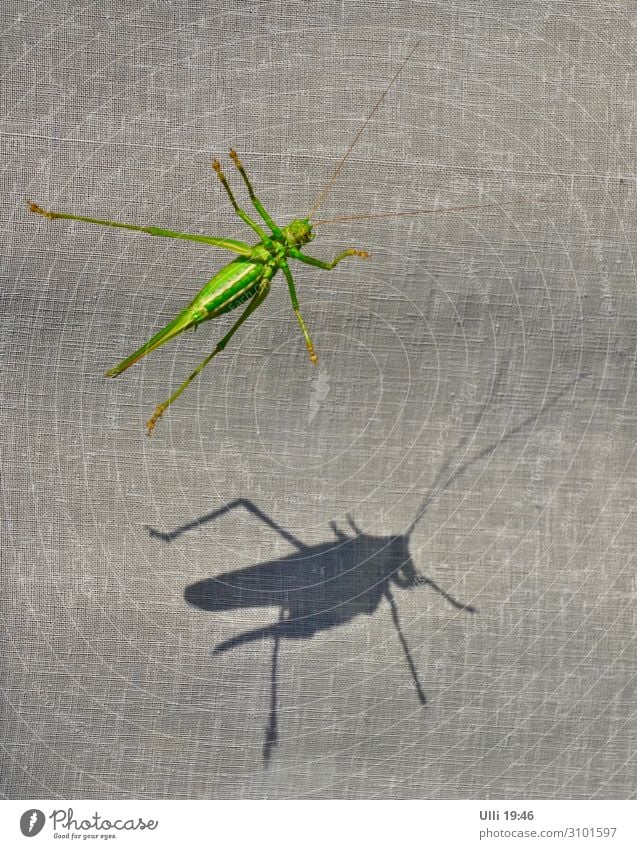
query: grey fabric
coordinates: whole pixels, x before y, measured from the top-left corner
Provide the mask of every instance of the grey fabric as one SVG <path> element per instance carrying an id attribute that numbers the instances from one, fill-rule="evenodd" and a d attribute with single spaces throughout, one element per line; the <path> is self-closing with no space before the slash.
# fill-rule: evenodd
<path id="1" fill-rule="evenodd" d="M 2 4 L 2 326 L 3 692 L 1 788 L 5 797 L 615 798 L 635 795 L 634 496 L 636 290 L 635 73 L 637 14 L 633 2 L 216 3 L 51 2 Z M 265 205 L 281 223 L 306 214 L 391 76 L 419 38 L 422 42 L 359 141 L 317 217 L 493 203 L 483 210 L 323 225 L 308 251 L 327 260 L 350 245 L 370 250 L 371 261 L 348 259 L 331 272 L 294 264 L 301 305 L 321 359 L 318 371 L 309 363 L 283 278 L 229 347 L 184 394 L 147 440 L 143 422 L 212 347 L 229 321 L 211 322 L 156 352 L 113 382 L 102 374 L 170 320 L 230 256 L 205 246 L 40 218 L 26 212 L 25 197 L 53 209 L 253 241 L 209 169 L 218 154 L 239 196 L 249 204 L 226 152 L 236 145 Z"/>

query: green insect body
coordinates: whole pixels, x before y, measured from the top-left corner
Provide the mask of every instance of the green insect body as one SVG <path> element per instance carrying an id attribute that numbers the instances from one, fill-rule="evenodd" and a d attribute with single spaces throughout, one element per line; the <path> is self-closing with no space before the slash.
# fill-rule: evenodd
<path id="1" fill-rule="evenodd" d="M 214 160 L 213 167 L 240 218 L 259 235 L 260 241 L 252 246 L 240 241 L 172 231 L 156 227 L 147 227 L 46 210 L 29 201 L 30 210 L 51 219 L 68 219 L 137 231 L 152 235 L 200 242 L 229 250 L 240 256 L 218 271 L 179 315 L 136 351 L 105 373 L 107 377 L 116 377 L 143 357 L 190 328 L 195 328 L 203 322 L 223 315 L 247 303 L 247 307 L 214 349 L 168 399 L 157 407 L 147 423 L 147 433 L 151 435 L 160 417 L 211 360 L 224 349 L 238 328 L 263 301 L 269 292 L 271 281 L 279 270 L 286 278 L 293 308 L 302 331 L 311 361 L 316 364 L 318 359 L 310 336 L 300 311 L 298 298 L 287 260 L 291 258 L 322 269 L 330 270 L 348 256 L 368 257 L 368 252 L 350 248 L 328 263 L 302 253 L 300 248 L 315 239 L 309 219 L 297 219 L 281 229 L 271 218 L 256 195 L 236 152 L 231 149 L 230 156 L 245 182 L 252 202 L 269 229 L 269 234 L 239 206 L 218 161 Z"/>
<path id="2" fill-rule="evenodd" d="M 246 258 L 236 259 L 224 266 L 202 289 L 188 306 L 172 321 L 135 352 L 107 372 L 106 376 L 115 377 L 146 355 L 190 328 L 195 328 L 204 321 L 219 317 L 235 309 L 252 299 L 260 289 L 265 290 L 278 269 L 278 251 L 264 250 L 264 256 L 256 261 Z M 252 249 L 261 247 L 261 242 Z"/>
<path id="3" fill-rule="evenodd" d="M 261 224 L 251 218 L 238 204 L 218 161 L 213 160 L 213 167 L 236 213 L 260 238 L 254 246 L 237 240 L 173 231 L 153 226 L 144 226 L 47 210 L 32 202 L 27 202 L 30 210 L 49 219 L 68 219 L 139 232 L 153 236 L 179 239 L 211 245 L 234 253 L 237 257 L 217 272 L 182 312 L 136 351 L 105 373 L 108 378 L 119 375 L 143 357 L 190 328 L 195 328 L 204 321 L 217 318 L 245 304 L 246 308 L 213 350 L 167 400 L 157 406 L 147 425 L 147 433 L 151 435 L 160 417 L 214 357 L 222 351 L 242 324 L 260 305 L 268 294 L 272 279 L 280 270 L 286 279 L 292 306 L 304 338 L 311 361 L 316 364 L 318 360 L 311 338 L 300 311 L 298 297 L 287 259 L 293 259 L 320 269 L 331 270 L 346 257 L 353 256 L 368 258 L 368 252 L 353 248 L 343 251 L 329 263 L 307 255 L 300 249 L 314 239 L 313 226 L 323 223 L 432 213 L 440 210 L 423 209 L 315 220 L 313 216 L 334 184 L 345 162 L 389 90 L 419 45 L 417 42 L 395 73 L 346 151 L 307 217 L 298 219 L 281 228 L 272 219 L 255 193 L 237 153 L 231 149 L 230 156 L 246 187 L 251 201 L 269 231 L 264 230 Z M 458 211 L 480 207 L 454 207 L 445 211 Z"/>
<path id="4" fill-rule="evenodd" d="M 231 262 L 218 272 L 179 315 L 136 351 L 107 372 L 105 376 L 112 377 L 117 376 L 143 357 L 190 328 L 195 328 L 204 321 L 220 316 L 234 309 L 255 295 L 260 285 L 265 279 L 266 268 L 248 260 Z"/>

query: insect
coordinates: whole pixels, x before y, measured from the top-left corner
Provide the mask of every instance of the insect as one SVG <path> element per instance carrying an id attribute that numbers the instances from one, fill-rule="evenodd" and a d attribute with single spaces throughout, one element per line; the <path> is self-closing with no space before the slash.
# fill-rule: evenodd
<path id="1" fill-rule="evenodd" d="M 419 703 L 424 706 L 427 700 L 399 618 L 395 590 L 411 590 L 424 586 L 436 590 L 454 609 L 472 614 L 477 612 L 473 606 L 458 601 L 430 578 L 418 573 L 410 553 L 410 543 L 414 533 L 432 503 L 457 479 L 511 439 L 537 427 L 541 416 L 569 394 L 581 375 L 571 381 L 542 404 L 541 408 L 498 436 L 497 440 L 467 457 L 466 452 L 498 393 L 506 375 L 506 363 L 504 359 L 498 367 L 486 398 L 474 415 L 465 435 L 436 472 L 428 494 L 423 500 L 404 533 L 381 536 L 366 533 L 347 515 L 352 534 L 347 534 L 332 523 L 333 538 L 311 547 L 281 526 L 247 498 L 239 498 L 170 532 L 149 528 L 150 535 L 169 544 L 183 534 L 216 520 L 237 508 L 244 508 L 278 534 L 296 549 L 292 554 L 200 580 L 186 587 L 184 595 L 189 605 L 212 613 L 244 609 L 279 608 L 279 620 L 223 640 L 213 651 L 217 655 L 253 642 L 269 639 L 273 642 L 270 677 L 270 703 L 263 750 L 264 759 L 268 761 L 278 740 L 278 697 L 279 653 L 282 640 L 298 641 L 352 622 L 359 616 L 375 614 L 386 600 Z"/>
<path id="2" fill-rule="evenodd" d="M 397 78 L 419 45 L 418 42 L 403 61 L 357 133 L 307 217 L 296 219 L 282 228 L 276 224 L 257 196 L 236 151 L 232 148 L 229 155 L 244 183 L 251 201 L 267 228 L 268 232 L 239 205 L 218 160 L 213 160 L 213 167 L 238 217 L 259 236 L 259 240 L 254 246 L 238 240 L 178 232 L 154 226 L 142 226 L 44 209 L 36 203 L 27 201 L 30 211 L 50 219 L 66 219 L 135 231 L 153 236 L 187 240 L 214 246 L 234 253 L 238 257 L 218 271 L 182 312 L 136 351 L 105 373 L 106 377 L 116 377 L 149 353 L 190 328 L 196 329 L 202 322 L 220 317 L 245 304 L 245 309 L 212 351 L 196 368 L 168 399 L 158 405 L 146 425 L 148 436 L 152 433 L 159 419 L 213 358 L 223 351 L 239 328 L 264 301 L 276 274 L 281 271 L 286 279 L 292 306 L 305 341 L 311 363 L 317 364 L 318 358 L 309 331 L 301 313 L 295 285 L 287 260 L 292 259 L 323 270 L 331 270 L 347 257 L 369 258 L 368 251 L 352 248 L 343 251 L 328 263 L 304 253 L 301 249 L 315 238 L 313 227 L 330 222 L 459 211 L 482 208 L 501 204 L 485 204 L 470 206 L 348 216 L 319 220 L 313 218 L 336 180 L 343 166 L 363 132 Z"/>
<path id="3" fill-rule="evenodd" d="M 335 538 L 310 547 L 279 525 L 247 499 L 237 499 L 193 524 L 168 534 L 151 531 L 154 536 L 170 541 L 193 526 L 211 521 L 238 507 L 244 507 L 295 547 L 296 552 L 284 557 L 199 581 L 187 587 L 184 596 L 189 605 L 211 612 L 218 612 L 261 607 L 279 607 L 279 619 L 275 623 L 244 632 L 217 645 L 213 652 L 217 655 L 251 642 L 272 639 L 270 711 L 263 750 L 264 759 L 268 760 L 278 739 L 277 676 L 279 649 L 282 640 L 310 639 L 316 634 L 348 623 L 358 616 L 374 614 L 383 601 L 387 602 L 419 702 L 424 706 L 427 701 L 400 622 L 394 589 L 413 589 L 423 584 L 433 588 L 456 609 L 471 613 L 476 612 L 472 606 L 459 602 L 429 578 L 418 574 L 409 551 L 410 537 L 421 516 L 417 517 L 404 534 L 392 536 L 375 536 L 363 532 L 348 514 L 347 518 L 354 535 L 348 535 L 331 522 Z"/>

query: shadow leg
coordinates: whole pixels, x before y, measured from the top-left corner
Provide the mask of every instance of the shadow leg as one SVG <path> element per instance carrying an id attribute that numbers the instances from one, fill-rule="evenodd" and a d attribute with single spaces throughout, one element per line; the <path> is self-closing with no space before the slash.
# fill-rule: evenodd
<path id="1" fill-rule="evenodd" d="M 277 677 L 278 657 L 280 642 L 280 636 L 277 634 L 274 639 L 274 643 L 271 670 L 271 689 L 270 712 L 263 749 L 263 757 L 264 761 L 268 762 L 271 756 L 272 750 L 277 744 L 278 740 L 277 715 Z"/>
<path id="2" fill-rule="evenodd" d="M 472 606 L 463 604 L 455 599 L 441 588 L 431 579 L 422 576 L 418 578 L 418 583 L 431 586 L 435 590 L 453 606 L 457 609 L 472 613 L 477 613 L 476 609 Z"/>
<path id="3" fill-rule="evenodd" d="M 390 605 L 393 621 L 407 661 L 408 666 L 411 673 L 412 677 L 419 701 L 424 705 L 428 702 L 419 681 L 417 671 L 407 643 L 401 628 L 396 603 L 391 592 L 387 591 L 386 596 Z"/>
<path id="4" fill-rule="evenodd" d="M 147 525 L 146 528 L 151 536 L 161 539 L 166 542 L 170 542 L 183 533 L 199 527 L 220 517 L 238 507 L 242 507 L 280 535 L 284 539 L 302 552 L 306 547 L 300 540 L 279 525 L 251 501 L 244 498 L 239 498 L 201 517 L 170 532 L 161 532 Z"/>

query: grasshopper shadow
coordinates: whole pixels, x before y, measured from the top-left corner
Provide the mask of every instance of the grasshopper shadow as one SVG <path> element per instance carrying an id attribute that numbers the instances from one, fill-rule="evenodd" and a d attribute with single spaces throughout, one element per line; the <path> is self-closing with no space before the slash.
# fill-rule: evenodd
<path id="1" fill-rule="evenodd" d="M 244 609 L 273 608 L 278 610 L 278 620 L 244 632 L 219 643 L 212 652 L 218 655 L 255 641 L 272 641 L 270 680 L 270 708 L 263 749 L 263 759 L 268 761 L 278 741 L 278 696 L 279 654 L 281 641 L 311 639 L 315 634 L 350 623 L 359 616 L 371 616 L 386 603 L 418 701 L 424 706 L 427 701 L 399 616 L 395 592 L 425 586 L 436 592 L 453 608 L 466 614 L 477 613 L 472 605 L 456 599 L 431 579 L 419 573 L 410 554 L 411 536 L 432 502 L 455 479 L 480 460 L 488 456 L 506 440 L 524 431 L 567 392 L 572 383 L 544 404 L 540 410 L 506 432 L 493 444 L 484 448 L 451 470 L 451 457 L 445 461 L 435 477 L 429 494 L 421 504 L 413 520 L 403 533 L 378 537 L 362 531 L 348 514 L 349 533 L 331 523 L 331 538 L 322 543 L 309 546 L 277 523 L 248 499 L 239 498 L 171 532 L 162 532 L 148 527 L 151 535 L 169 544 L 182 534 L 214 521 L 237 508 L 243 508 L 268 526 L 294 548 L 291 554 L 194 582 L 185 588 L 184 597 L 189 605 L 214 614 Z M 488 405 L 487 400 L 476 417 L 474 426 L 478 425 Z M 459 448 L 469 440 L 468 436 L 460 440 Z"/>
<path id="2" fill-rule="evenodd" d="M 267 761 L 278 739 L 277 695 L 278 687 L 278 655 L 281 641 L 311 639 L 315 634 L 349 623 L 357 617 L 374 614 L 384 600 L 388 603 L 391 616 L 419 702 L 423 705 L 427 702 L 400 620 L 394 589 L 413 589 L 424 584 L 433 588 L 455 608 L 470 613 L 476 612 L 473 606 L 459 602 L 430 579 L 418 573 L 409 552 L 409 541 L 416 522 L 404 534 L 392 536 L 375 536 L 363 532 L 349 515 L 348 520 L 352 533 L 345 533 L 332 522 L 333 538 L 321 544 L 308 546 L 277 524 L 248 499 L 238 499 L 196 521 L 198 525 L 212 521 L 241 506 L 269 526 L 295 547 L 296 551 L 286 556 L 208 578 L 189 585 L 184 592 L 185 599 L 193 607 L 215 613 L 244 609 L 278 608 L 278 621 L 240 634 L 218 644 L 212 654 L 220 654 L 254 641 L 272 640 L 270 716 L 265 736 L 263 755 Z M 151 534 L 168 542 L 191 526 L 166 534 L 151 530 Z"/>

